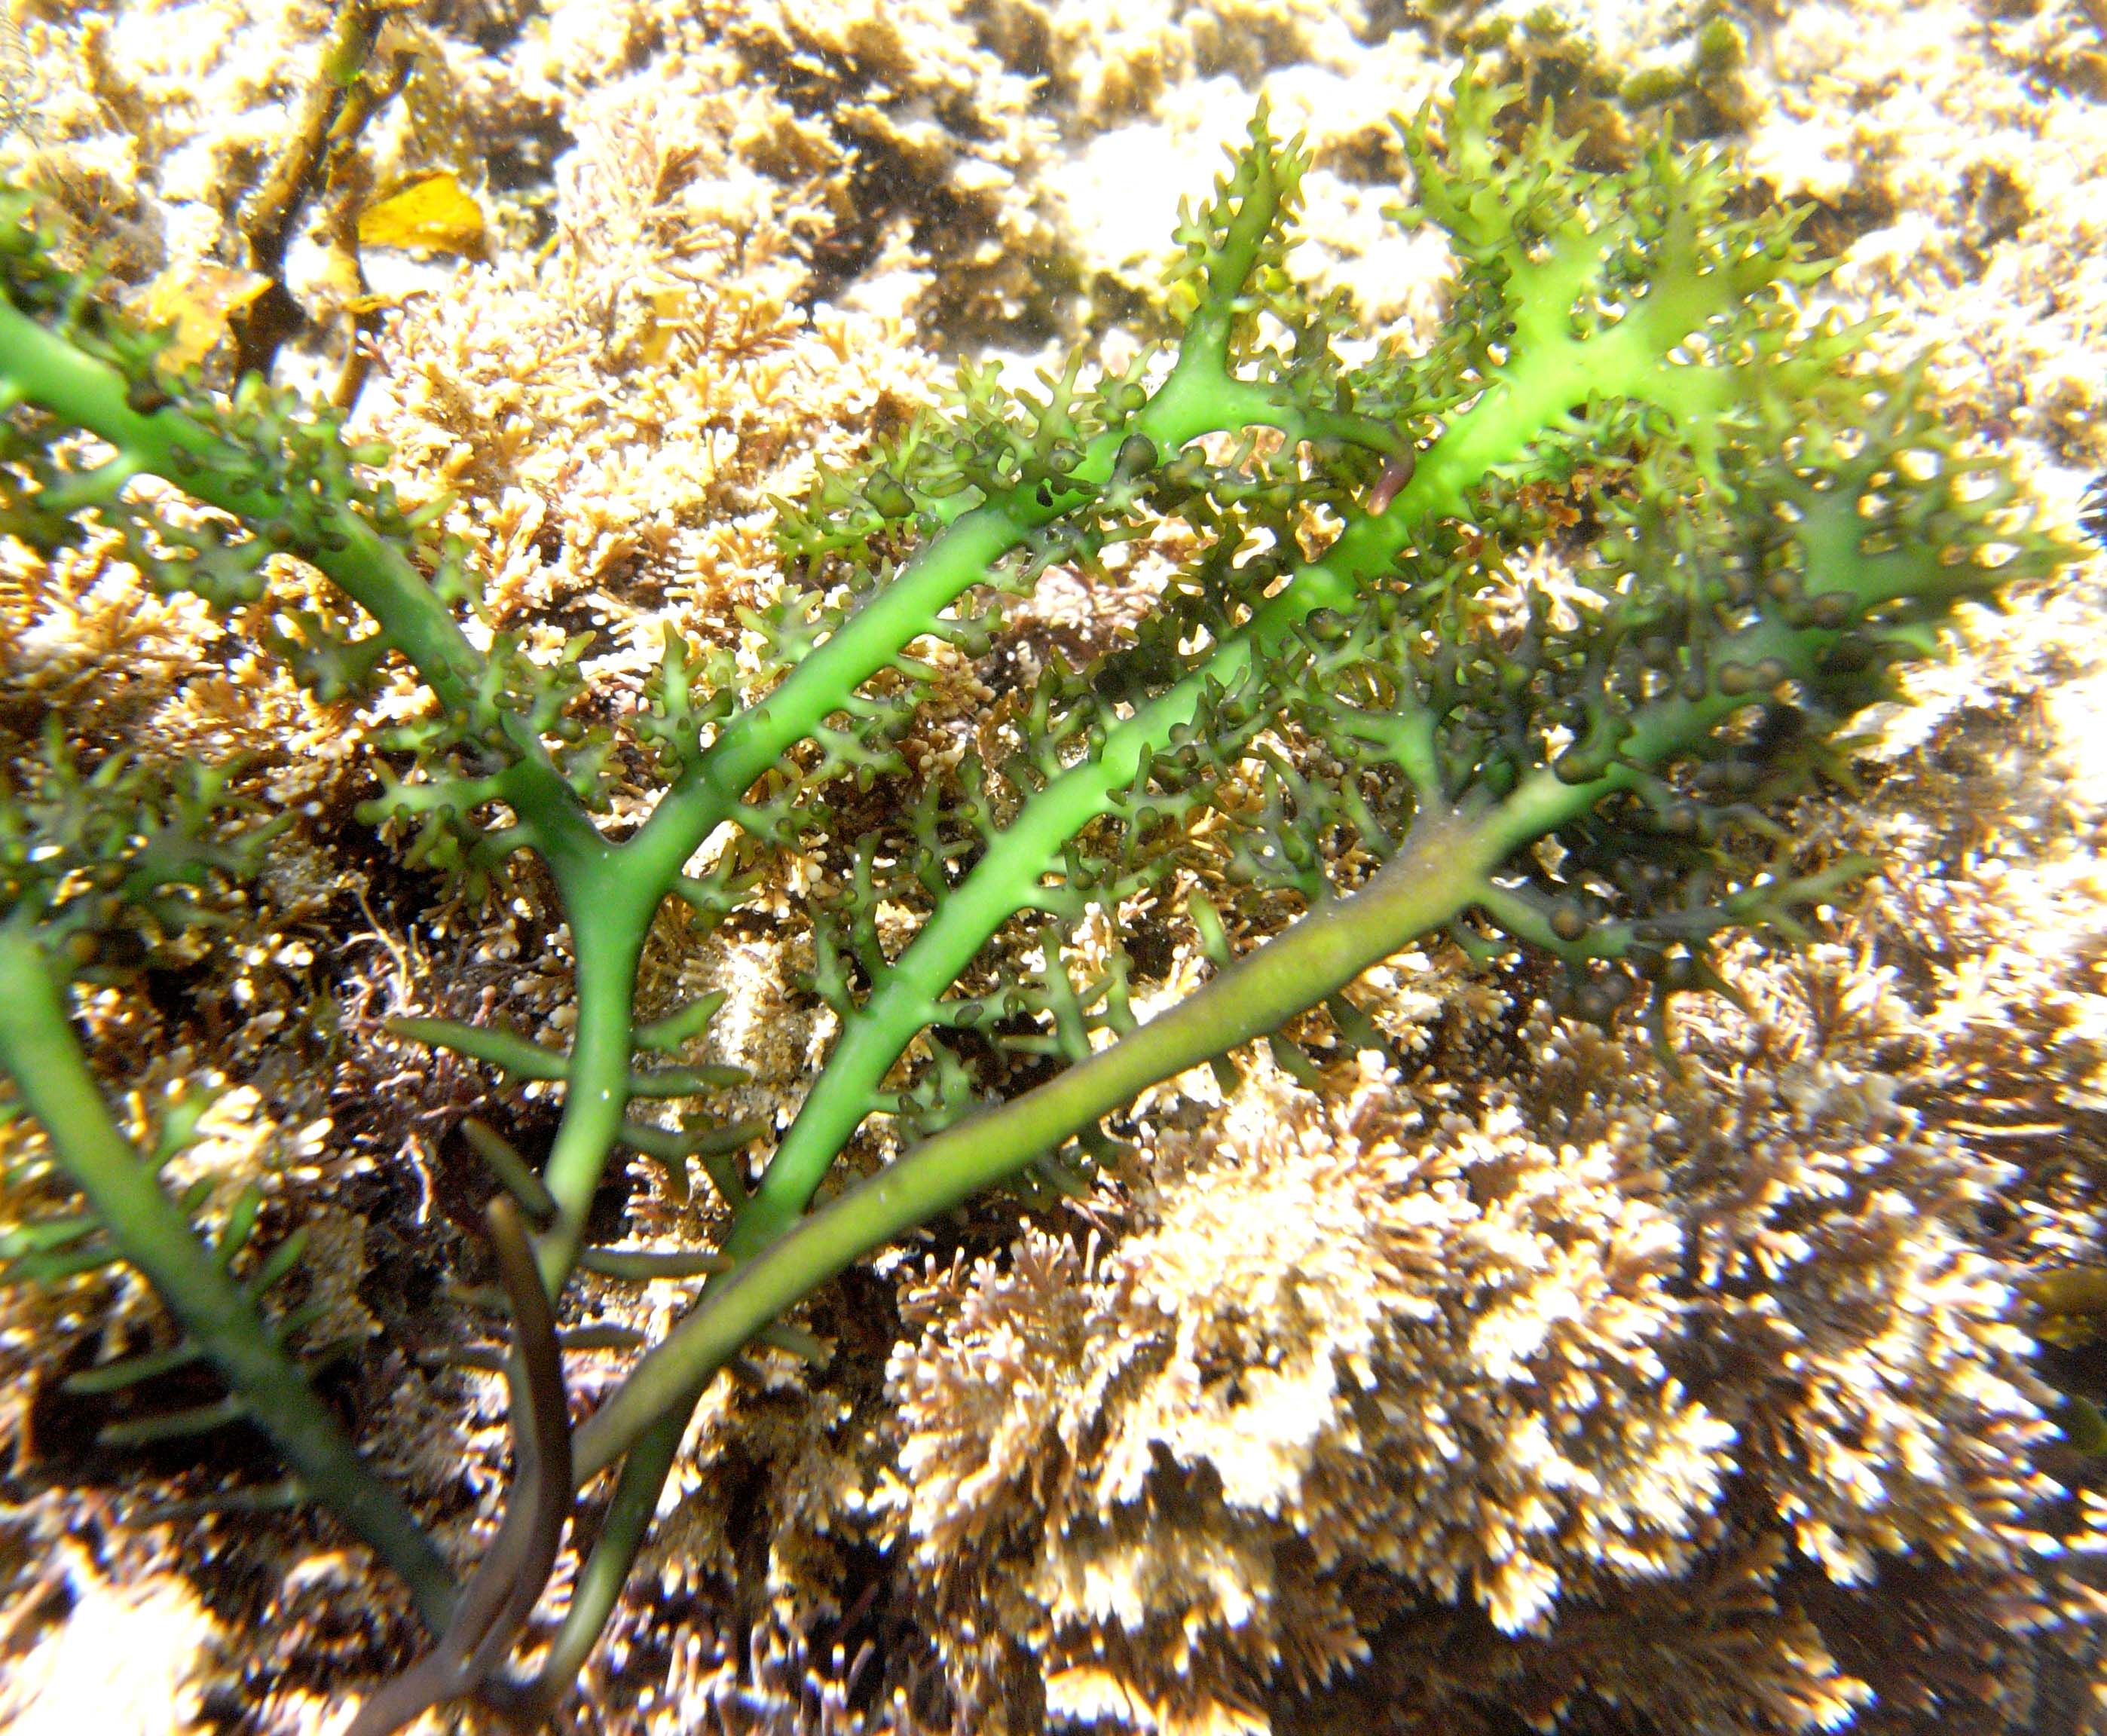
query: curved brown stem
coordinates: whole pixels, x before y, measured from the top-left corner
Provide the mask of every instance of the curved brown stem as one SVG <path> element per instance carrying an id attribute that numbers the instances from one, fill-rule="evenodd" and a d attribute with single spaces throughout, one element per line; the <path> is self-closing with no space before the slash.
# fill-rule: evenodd
<path id="1" fill-rule="evenodd" d="M 390 1736 L 434 1704 L 477 1693 L 509 1655 L 546 1586 L 574 1505 L 571 1435 L 554 1317 L 519 1208 L 502 1195 L 485 1208 L 489 1235 L 514 1314 L 515 1347 L 509 1364 L 517 1478 L 499 1533 L 463 1593 L 455 1616 L 433 1651 L 377 1690 L 362 1706 L 344 1736 Z"/>

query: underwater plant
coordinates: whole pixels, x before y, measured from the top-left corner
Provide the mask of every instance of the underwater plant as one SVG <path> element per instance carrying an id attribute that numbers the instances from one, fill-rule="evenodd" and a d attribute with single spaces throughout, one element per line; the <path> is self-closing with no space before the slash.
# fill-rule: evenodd
<path id="1" fill-rule="evenodd" d="M 519 1460 L 503 1527 L 465 1586 L 317 1393 L 272 1292 L 301 1257 L 298 1233 L 256 1249 L 254 1203 L 208 1238 L 156 1178 L 182 1127 L 142 1154 L 119 1128 L 72 1022 L 75 986 L 124 981 L 259 868 L 280 822 L 230 796 L 223 769 L 174 777 L 46 735 L 0 803 L 0 1062 L 84 1206 L 7 1233 L 6 1252 L 30 1279 L 123 1260 L 147 1277 L 183 1335 L 152 1364 L 94 1370 L 105 1388 L 206 1361 L 226 1393 L 180 1427 L 248 1419 L 268 1433 L 299 1481 L 404 1578 L 437 1639 L 430 1655 L 369 1699 L 352 1729 L 374 1736 L 461 1695 L 532 1717 L 559 1701 L 600 1632 L 645 1536 L 694 1404 L 739 1351 L 851 1263 L 995 1184 L 1062 1189 L 1125 1156 L 1104 1124 L 1148 1088 L 1260 1038 L 1292 1074 L 1316 1065 L 1282 1028 L 1319 1008 L 1346 1049 L 1384 1043 L 1345 989 L 1422 935 L 1536 950 L 1561 967 L 1565 1010 L 1609 1028 L 1638 1008 L 1661 1046 L 1673 996 L 1723 989 L 1712 954 L 1730 931 L 1801 932 L 1801 917 L 1873 864 L 1808 859 L 1790 805 L 1850 772 L 1849 723 L 1937 644 L 1954 605 L 2055 569 L 2066 552 L 2022 522 L 2001 466 L 1957 454 L 1912 375 L 1862 367 L 1862 331 L 1804 305 L 1820 276 L 1784 212 L 1736 216 L 1731 166 L 1663 139 L 1626 170 L 1584 171 L 1549 117 L 1516 128 L 1511 93 L 1468 74 L 1401 130 L 1416 186 L 1399 218 L 1446 234 L 1457 274 L 1440 339 L 1354 358 L 1348 310 L 1309 295 L 1288 271 L 1301 156 L 1260 117 L 1211 200 L 1180 220 L 1170 343 L 1087 384 L 1081 355 L 1031 394 L 968 369 L 955 401 L 780 513 L 784 597 L 748 621 L 776 677 L 747 703 L 732 653 L 674 633 L 630 717 L 586 704 L 582 636 L 544 660 L 478 614 L 478 576 L 435 507 L 406 513 L 342 419 L 249 375 L 225 397 L 160 368 L 161 338 L 125 325 L 55 253 L 25 196 L 0 209 L 0 530 L 41 550 L 112 534 L 157 587 L 202 597 L 330 702 L 371 702 L 407 678 L 424 702 L 376 735 L 383 787 L 362 816 L 411 838 L 406 859 L 481 892 L 533 858 L 557 890 L 576 960 L 571 1046 L 438 1018 L 395 1021 L 393 1032 L 563 1090 L 562 1121 L 538 1164 L 484 1129 L 476 1139 L 501 1191 L 487 1220 L 517 1341 L 508 1365 Z M 752 1178 L 733 1158 L 766 1130 L 699 1115 L 667 1129 L 643 1106 L 709 1100 L 739 1075 L 681 1059 L 720 1007 L 716 997 L 641 1017 L 639 963 L 673 904 L 694 943 L 738 913 L 766 861 L 825 845 L 846 851 L 846 872 L 811 886 L 811 992 L 839 1029 L 793 1119 Z M 1125 642 L 1078 671 L 1055 665 L 1003 700 L 1010 751 L 910 762 L 901 742 L 955 667 L 991 663 L 1012 600 L 1169 523 L 1192 549 Z M 711 1273 L 697 1303 L 573 1429 L 551 1303 L 579 1269 L 625 1279 Z M 707 1173 L 730 1213 L 717 1245 L 668 1257 L 595 1246 L 592 1202 L 619 1151 Z M 1219 967 L 1211 980 L 1143 1021 L 1131 909 L 1182 877 L 1204 885 L 1182 911 Z M 530 1677 L 507 1669 L 558 1560 L 579 1489 L 606 1472 L 615 1485 L 553 1641 Z M 1223 907 L 1254 890 L 1292 894 L 1304 913 L 1240 952 Z M 896 1161 L 828 1195 L 851 1140 L 883 1115 L 909 1141 Z M 1561 541 L 1585 545 L 1564 581 L 1525 577 L 1525 554 Z M 657 789 L 633 829 L 604 821 L 618 779 Z"/>

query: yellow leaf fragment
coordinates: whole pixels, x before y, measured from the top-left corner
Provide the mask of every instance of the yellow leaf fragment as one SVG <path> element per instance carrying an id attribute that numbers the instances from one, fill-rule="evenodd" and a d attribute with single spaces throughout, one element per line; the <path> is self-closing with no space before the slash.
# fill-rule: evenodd
<path id="1" fill-rule="evenodd" d="M 440 171 L 423 175 L 402 184 L 366 207 L 357 218 L 357 233 L 362 244 L 478 255 L 483 251 L 485 226 L 482 209 L 450 172 Z"/>

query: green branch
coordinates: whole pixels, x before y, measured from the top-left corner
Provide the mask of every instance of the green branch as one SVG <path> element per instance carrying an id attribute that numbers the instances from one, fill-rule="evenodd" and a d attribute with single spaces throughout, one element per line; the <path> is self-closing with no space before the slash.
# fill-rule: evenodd
<path id="1" fill-rule="evenodd" d="M 424 1620 L 436 1631 L 447 1622 L 457 1593 L 444 1563 L 395 1494 L 368 1469 L 339 1423 L 257 1312 L 248 1294 L 195 1232 L 119 1130 L 82 1058 L 53 972 L 34 939 L 10 922 L 0 925 L 0 1065 L 45 1131 L 60 1167 L 82 1192 L 125 1258 L 145 1274 L 194 1343 L 227 1379 L 239 1413 L 266 1431 L 310 1491 L 375 1550 L 409 1587 Z"/>

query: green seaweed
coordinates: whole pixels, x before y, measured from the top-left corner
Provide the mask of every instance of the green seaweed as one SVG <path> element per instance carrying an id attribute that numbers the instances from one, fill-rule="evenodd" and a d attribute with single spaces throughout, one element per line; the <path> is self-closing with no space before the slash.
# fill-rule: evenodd
<path id="1" fill-rule="evenodd" d="M 205 886 L 249 872 L 271 830 L 209 776 L 178 793 L 111 760 L 83 775 L 54 739 L 37 781 L 0 801 L 0 1059 L 88 1209 L 20 1254 L 61 1260 L 75 1237 L 137 1266 L 303 1482 L 408 1580 L 439 1638 L 433 1657 L 370 1701 L 352 1729 L 378 1736 L 443 1697 L 476 1694 L 523 1717 L 551 1708 L 595 1641 L 641 1541 L 694 1401 L 733 1355 L 851 1262 L 992 1185 L 1067 1182 L 1110 1148 L 1103 1124 L 1145 1088 L 1329 1004 L 1349 1042 L 1373 1040 L 1338 992 L 1368 967 L 1429 934 L 1530 948 L 1558 962 L 1567 1010 L 1608 1024 L 1641 1002 L 1658 1045 L 1673 996 L 1718 989 L 1718 937 L 1756 926 L 1786 934 L 1871 864 L 1802 861 L 1789 804 L 1849 771 L 1849 722 L 1937 643 L 1955 603 L 2054 570 L 2068 553 L 2022 523 L 2004 469 L 1956 452 L 1921 385 L 1861 365 L 1862 330 L 1801 307 L 1819 276 L 1785 212 L 1740 217 L 1727 163 L 1661 141 L 1625 172 L 1584 172 L 1548 115 L 1501 144 L 1511 94 L 1469 75 L 1402 130 L 1417 188 L 1399 221 L 1439 226 L 1458 261 L 1447 326 L 1431 348 L 1342 360 L 1350 314 L 1302 291 L 1288 270 L 1302 155 L 1259 118 L 1211 200 L 1182 216 L 1170 299 L 1181 330 L 1166 356 L 1086 384 L 1080 358 L 1029 394 L 968 370 L 952 404 L 780 514 L 785 566 L 807 582 L 757 616 L 781 678 L 742 707 L 727 658 L 669 635 L 636 734 L 664 785 L 646 821 L 622 838 L 603 828 L 613 738 L 580 716 L 582 641 L 544 663 L 504 633 L 475 644 L 476 581 L 462 551 L 401 507 L 336 416 L 247 377 L 228 398 L 161 375 L 155 337 L 125 329 L 52 254 L 25 198 L 0 206 L 0 529 L 48 550 L 100 523 L 155 584 L 233 611 L 266 594 L 267 555 L 292 554 L 326 575 L 347 608 L 279 628 L 272 648 L 321 698 L 363 697 L 407 667 L 434 702 L 384 738 L 387 785 L 363 814 L 407 837 L 407 860 L 477 889 L 525 852 L 554 880 L 576 949 L 570 1047 L 442 1021 L 401 1021 L 397 1032 L 564 1088 L 562 1121 L 540 1173 L 487 1128 L 475 1143 L 526 1225 L 547 1296 L 579 1268 L 641 1278 L 666 1263 L 586 1244 L 588 1210 L 614 1152 L 631 1146 L 680 1167 L 757 1135 L 752 1125 L 664 1134 L 628 1119 L 638 1098 L 708 1097 L 737 1075 L 667 1062 L 717 1011 L 714 1000 L 640 1022 L 639 959 L 669 900 L 703 934 L 741 903 L 753 864 L 827 830 L 860 792 L 909 791 L 839 884 L 814 895 L 812 990 L 841 1020 L 829 1056 L 750 1192 L 720 1163 L 730 1227 L 681 1270 L 712 1273 L 697 1305 L 570 1437 L 545 1304 L 520 1306 L 514 1400 L 525 1468 L 504 1531 L 463 1590 L 317 1402 L 270 1316 L 116 1131 L 67 1020 L 69 985 L 137 958 L 167 926 L 210 919 Z M 918 641 L 985 654 L 1007 598 L 1166 518 L 1184 522 L 1198 550 L 1128 644 L 1085 671 L 1053 667 L 1018 703 L 1020 751 L 916 783 L 896 745 L 934 680 Z M 1206 899 L 1189 913 L 1220 967 L 1204 988 L 1143 1024 L 1129 1007 L 1130 960 L 1077 981 L 1062 944 L 1079 924 L 1198 862 L 1223 883 L 1297 894 L 1305 914 L 1239 958 Z M 530 1680 L 505 1674 L 582 1481 L 615 1467 L 619 1478 L 552 1649 Z M 1594 532 L 1571 591 L 1555 599 L 1515 580 L 1512 557 L 1548 536 L 1557 496 L 1584 496 Z M 910 1141 L 898 1160 L 814 1209 L 848 1142 L 872 1115 L 895 1116 Z M 173 523 L 130 485 L 146 476 L 214 510 Z M 990 944 L 1021 923 L 1040 937 L 1036 965 L 1002 964 Z M 887 901 L 921 919 L 889 952 L 876 917 Z M 687 866 L 726 821 L 742 841 L 701 873 Z M 525 1229 L 492 1226 L 515 1292 Z M 918 1040 L 932 1056 L 905 1092 L 886 1083 Z M 61 438 L 78 429 L 104 443 L 85 470 Z"/>

